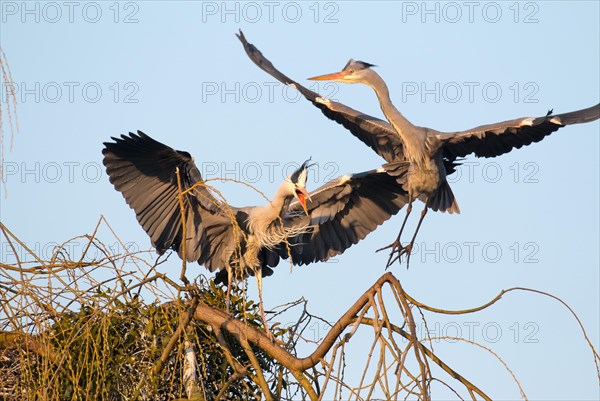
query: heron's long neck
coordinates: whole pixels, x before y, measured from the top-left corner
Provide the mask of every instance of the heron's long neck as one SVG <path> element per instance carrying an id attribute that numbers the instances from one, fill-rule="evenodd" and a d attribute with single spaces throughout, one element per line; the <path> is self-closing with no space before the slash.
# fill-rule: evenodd
<path id="1" fill-rule="evenodd" d="M 405 148 L 405 156 L 411 161 L 421 161 L 426 153 L 425 144 L 425 133 L 420 130 L 404 117 L 392 103 L 387 85 L 383 79 L 377 74 L 374 71 L 369 84 L 376 93 L 382 110 L 387 119 L 401 138 Z"/>
<path id="2" fill-rule="evenodd" d="M 288 209 L 289 204 L 293 196 L 289 194 L 289 190 L 285 182 L 284 182 L 277 191 L 269 204 L 262 206 L 257 206 L 252 209 L 248 222 L 252 233 L 257 236 L 265 240 L 270 232 L 270 228 L 275 221 L 279 220 Z"/>
<path id="3" fill-rule="evenodd" d="M 293 196 L 289 194 L 285 181 L 278 189 L 270 203 L 267 207 L 269 211 L 266 213 L 274 220 L 282 216 L 287 210 L 290 202 Z"/>

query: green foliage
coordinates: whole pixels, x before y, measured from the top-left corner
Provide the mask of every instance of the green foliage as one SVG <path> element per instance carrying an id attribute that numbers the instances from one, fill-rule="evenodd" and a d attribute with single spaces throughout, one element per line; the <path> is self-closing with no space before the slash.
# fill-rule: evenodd
<path id="1" fill-rule="evenodd" d="M 58 368 L 43 358 L 31 355 L 28 364 L 29 375 L 22 376 L 21 381 L 28 389 L 26 399 L 45 400 L 129 400 L 138 384 L 142 380 L 141 400 L 170 400 L 185 396 L 183 369 L 185 354 L 182 340 L 187 339 L 195 345 L 201 386 L 207 399 L 214 399 L 228 379 L 235 374 L 227 360 L 212 329 L 203 323 L 192 321 L 177 347 L 170 355 L 162 371 L 152 378 L 150 372 L 187 311 L 189 304 L 185 302 L 174 302 L 162 305 L 157 303 L 146 305 L 136 297 L 125 300 L 116 297 L 108 291 L 97 291 L 79 311 L 63 314 L 56 319 L 53 324 L 38 337 L 56 354 Z M 233 286 L 230 293 L 229 309 L 233 316 L 257 327 L 261 326 L 258 305 L 247 299 L 241 288 Z M 254 400 L 260 392 L 255 383 L 247 377 L 230 384 L 222 398 L 228 400 Z M 211 281 L 198 289 L 202 302 L 223 310 L 227 308 L 227 293 Z M 261 349 L 252 347 L 265 376 L 274 378 L 279 365 Z M 252 371 L 247 355 L 236 340 L 225 335 L 229 350 L 238 363 Z"/>

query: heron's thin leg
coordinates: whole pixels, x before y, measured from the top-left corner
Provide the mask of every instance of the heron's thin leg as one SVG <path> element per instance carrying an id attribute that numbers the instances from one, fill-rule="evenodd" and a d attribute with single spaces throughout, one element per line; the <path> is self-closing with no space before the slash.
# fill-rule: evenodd
<path id="1" fill-rule="evenodd" d="M 274 338 L 268 327 L 267 321 L 264 310 L 262 294 L 262 271 L 261 267 L 255 268 L 255 275 L 257 282 L 259 301 L 259 309 L 261 317 L 263 321 L 264 327 L 267 335 L 273 342 Z"/>
<path id="2" fill-rule="evenodd" d="M 392 253 L 396 252 L 397 254 L 389 263 L 387 267 L 391 266 L 396 260 L 400 261 L 402 255 L 407 254 L 407 268 L 408 270 L 412 248 L 416 239 L 417 234 L 423 221 L 428 209 L 429 201 L 429 197 L 425 202 L 425 206 L 421 213 L 421 217 L 420 218 L 414 234 L 412 238 L 410 243 L 406 246 L 399 245 L 399 248 L 393 250 Z"/>
<path id="3" fill-rule="evenodd" d="M 416 239 L 418 232 L 426 214 L 427 214 L 428 208 L 428 202 L 426 202 L 424 208 L 421 213 L 421 216 L 413 236 L 410 243 L 400 251 L 399 257 L 403 254 L 407 254 L 407 268 L 408 270 L 411 254 L 412 248 Z"/>
<path id="4" fill-rule="evenodd" d="M 409 196 L 409 202 L 406 213 L 405 217 L 402 224 L 398 235 L 395 241 L 389 245 L 382 248 L 375 250 L 378 252 L 387 249 L 392 248 L 386 265 L 386 269 L 390 267 L 399 257 L 401 249 L 403 248 L 400 241 L 402 234 L 409 216 L 412 210 L 412 205 L 413 201 L 411 196 Z M 398 256 L 395 258 L 393 258 L 396 252 L 398 252 Z"/>

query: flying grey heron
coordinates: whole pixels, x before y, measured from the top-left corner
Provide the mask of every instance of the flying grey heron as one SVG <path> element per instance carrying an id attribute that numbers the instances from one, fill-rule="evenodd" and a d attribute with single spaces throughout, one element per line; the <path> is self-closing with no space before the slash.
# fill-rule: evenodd
<path id="1" fill-rule="evenodd" d="M 341 253 L 364 238 L 403 207 L 409 201 L 406 191 L 396 183 L 398 171 L 406 170 L 404 162 L 394 166 L 394 176 L 383 168 L 340 177 L 329 182 L 309 194 L 305 187 L 309 164 L 305 162 L 283 182 L 269 203 L 261 206 L 235 207 L 215 197 L 207 187 L 190 154 L 167 146 L 139 131 L 105 143 L 103 162 L 111 182 L 135 212 L 139 223 L 150 237 L 152 244 L 160 255 L 173 248 L 183 260 L 199 262 L 211 271 L 219 270 L 215 281 L 221 282 L 256 274 L 260 298 L 262 291 L 261 277 L 271 275 L 279 260 L 291 257 L 292 264 L 301 265 L 326 260 Z M 179 181 L 183 198 L 186 233 L 185 242 L 183 237 L 182 216 L 179 200 Z"/>
<path id="2" fill-rule="evenodd" d="M 241 30 L 238 36 L 251 60 L 262 69 L 283 83 L 295 87 L 308 100 L 321 110 L 325 116 L 339 123 L 388 162 L 410 162 L 408 171 L 399 182 L 408 193 L 409 199 L 406 214 L 396 241 L 383 249 L 393 248 L 388 261 L 388 267 L 406 253 L 408 266 L 410 252 L 428 208 L 438 211 L 453 213 L 461 213 L 446 177 L 454 172 L 457 165 L 457 159 L 473 153 L 476 157 L 495 157 L 541 140 L 548 135 L 566 125 L 589 122 L 600 118 L 600 104 L 581 110 L 555 115 L 550 111 L 543 117 L 525 117 L 476 127 L 465 131 L 443 132 L 431 128 L 415 126 L 399 112 L 393 104 L 385 81 L 372 69 L 374 65 L 361 61 L 350 60 L 340 72 L 308 78 L 312 80 L 327 80 L 351 84 L 360 83 L 370 86 L 375 92 L 387 122 L 360 112 L 337 102 L 322 98 L 319 94 L 306 88 L 277 70 L 269 60 L 253 45 L 247 42 Z M 400 239 L 415 199 L 421 199 L 425 204 L 413 237 L 407 246 L 402 246 Z"/>

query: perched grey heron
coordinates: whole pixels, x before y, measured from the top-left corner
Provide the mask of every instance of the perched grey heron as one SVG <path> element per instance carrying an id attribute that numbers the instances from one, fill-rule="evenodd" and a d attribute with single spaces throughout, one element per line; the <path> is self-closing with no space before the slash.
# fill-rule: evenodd
<path id="1" fill-rule="evenodd" d="M 558 129 L 567 125 L 594 121 L 600 117 L 600 104 L 581 110 L 555 115 L 550 111 L 543 117 L 525 117 L 476 127 L 465 131 L 443 132 L 425 127 L 415 126 L 399 112 L 393 104 L 385 81 L 372 69 L 374 65 L 361 61 L 350 60 L 340 72 L 308 78 L 312 80 L 327 80 L 351 84 L 359 83 L 367 85 L 375 91 L 382 110 L 388 121 L 369 116 L 337 102 L 322 98 L 318 94 L 299 84 L 276 69 L 254 45 L 248 43 L 240 30 L 238 36 L 251 60 L 262 69 L 283 83 L 294 87 L 329 118 L 339 123 L 388 162 L 409 162 L 408 172 L 398 181 L 408 193 L 409 199 L 406 215 L 397 238 L 392 244 L 379 250 L 393 248 L 388 261 L 388 267 L 403 255 L 407 253 L 407 265 L 410 258 L 410 252 L 428 208 L 438 211 L 453 213 L 461 213 L 446 177 L 454 172 L 457 165 L 457 159 L 473 153 L 476 157 L 495 157 L 541 140 Z M 400 239 L 415 199 L 421 199 L 425 204 L 415 232 L 409 244 L 403 247 Z"/>
<path id="2" fill-rule="evenodd" d="M 398 174 L 402 175 L 403 165 L 394 166 L 394 175 L 390 175 L 385 168 L 340 177 L 329 182 L 309 194 L 305 187 L 309 164 L 305 162 L 283 182 L 269 203 L 261 206 L 234 207 L 213 195 L 206 185 L 190 154 L 167 146 L 139 131 L 105 143 L 103 162 L 111 182 L 135 212 L 139 223 L 150 237 L 152 244 L 160 255 L 169 249 L 174 249 L 182 259 L 197 262 L 212 271 L 218 270 L 216 281 L 221 282 L 256 274 L 261 297 L 262 276 L 269 276 L 279 260 L 291 257 L 292 264 L 299 265 L 326 260 L 341 253 L 364 238 L 403 207 L 409 201 L 406 191 L 396 184 Z M 181 188 L 185 218 L 182 225 L 179 183 Z M 183 224 L 186 228 L 183 238 Z"/>

